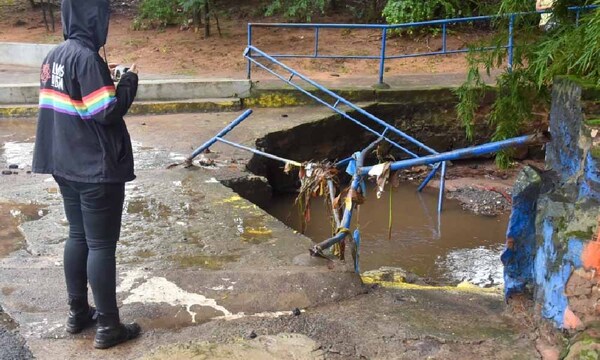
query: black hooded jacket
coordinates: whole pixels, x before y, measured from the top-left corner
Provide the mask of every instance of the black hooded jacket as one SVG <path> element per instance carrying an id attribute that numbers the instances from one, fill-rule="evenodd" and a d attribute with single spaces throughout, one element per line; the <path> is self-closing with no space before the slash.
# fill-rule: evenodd
<path id="1" fill-rule="evenodd" d="M 72 181 L 88 183 L 122 183 L 135 179 L 131 141 L 123 118 L 133 101 L 137 91 L 138 77 L 133 73 L 125 73 L 115 89 L 108 66 L 97 52 L 106 43 L 109 21 L 109 0 L 63 0 L 61 5 L 64 42 L 51 51 L 43 62 L 40 78 L 40 107 L 32 170 L 37 173 L 53 174 Z"/>

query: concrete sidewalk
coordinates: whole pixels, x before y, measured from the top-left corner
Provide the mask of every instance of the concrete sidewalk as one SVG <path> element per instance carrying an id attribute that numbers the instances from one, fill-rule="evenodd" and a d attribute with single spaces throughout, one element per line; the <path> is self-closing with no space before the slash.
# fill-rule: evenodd
<path id="1" fill-rule="evenodd" d="M 386 74 L 384 81 L 393 88 L 435 86 L 455 87 L 461 85 L 466 80 L 466 73 L 446 73 L 442 74 L 425 74 L 403 75 Z M 28 84 L 37 83 L 39 79 L 39 68 L 33 67 L 0 64 L 0 85 L 5 84 Z M 377 81 L 377 75 L 365 76 L 359 76 L 350 74 L 336 75 L 329 74 L 321 76 L 317 81 L 330 88 L 343 88 L 348 87 L 367 88 L 373 86 Z M 140 80 L 195 80 L 216 81 L 239 80 L 247 80 L 236 78 L 202 78 L 190 76 L 180 75 L 150 74 L 144 73 L 142 68 L 140 75 Z M 265 87 L 281 87 L 283 83 L 279 80 L 267 73 L 258 69 L 254 69 L 253 74 L 253 81 Z M 484 80 L 491 84 L 502 71 L 494 70 L 490 77 L 484 76 Z"/>
<path id="2" fill-rule="evenodd" d="M 199 78 L 163 78 L 156 76 L 142 74 L 137 98 L 129 114 L 153 114 L 222 111 L 236 111 L 243 108 L 299 106 L 317 104 L 313 100 L 291 86 L 265 74 L 251 82 L 247 80 Z M 387 80 L 391 86 L 390 89 L 374 89 L 371 77 L 337 77 L 331 76 L 317 81 L 324 86 L 350 101 L 356 103 L 360 102 L 417 103 L 443 101 L 457 101 L 453 90 L 460 86 L 465 76 L 464 74 L 454 74 L 436 75 L 421 75 L 389 76 Z M 4 79 L 16 80 L 14 84 L 0 84 L 0 117 L 36 117 L 39 88 L 38 82 L 25 83 L 38 76 L 33 68 L 5 67 Z M 319 93 L 318 89 L 298 79 L 297 83 L 312 93 Z M 496 74 L 484 79 L 491 85 Z"/>
<path id="3" fill-rule="evenodd" d="M 196 99 L 226 99 L 243 98 L 249 96 L 250 84 L 248 80 L 225 79 L 221 78 L 207 79 L 195 78 L 154 76 L 141 74 L 137 101 L 172 101 Z M 0 104 L 37 104 L 39 91 L 39 69 L 29 67 L 0 65 L 0 76 L 2 80 L 0 84 Z"/>

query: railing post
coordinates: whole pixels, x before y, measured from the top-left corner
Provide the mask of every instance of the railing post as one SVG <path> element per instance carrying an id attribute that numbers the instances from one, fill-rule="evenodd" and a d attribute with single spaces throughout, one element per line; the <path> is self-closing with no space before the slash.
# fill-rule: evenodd
<path id="1" fill-rule="evenodd" d="M 319 27 L 316 27 L 315 30 L 315 42 L 314 57 L 316 58 L 318 57 L 319 41 Z"/>
<path id="2" fill-rule="evenodd" d="M 252 24 L 248 22 L 247 29 L 247 33 L 248 57 L 251 57 L 252 55 L 250 48 L 252 45 Z M 247 79 L 251 81 L 251 73 L 252 63 L 248 58 L 247 65 Z"/>
<path id="3" fill-rule="evenodd" d="M 576 10 L 576 27 L 580 26 L 579 25 L 580 17 L 580 9 L 579 6 Z"/>
<path id="4" fill-rule="evenodd" d="M 511 72 L 513 68 L 514 46 L 514 23 L 515 15 L 511 14 L 509 18 L 509 31 L 508 46 L 507 44 L 508 50 L 508 71 Z"/>
<path id="5" fill-rule="evenodd" d="M 438 203 L 438 213 L 441 213 L 443 209 L 444 198 L 445 188 L 445 181 L 447 164 L 444 160 L 441 165 L 440 184 Z"/>
<path id="6" fill-rule="evenodd" d="M 442 52 L 445 54 L 447 50 L 447 25 L 445 22 L 442 26 Z"/>
<path id="7" fill-rule="evenodd" d="M 388 84 L 384 83 L 385 62 L 386 58 L 387 35 L 387 27 L 384 27 L 382 31 L 381 51 L 380 58 L 380 63 L 379 76 L 378 83 L 373 87 L 380 89 L 386 89 L 390 87 Z"/>

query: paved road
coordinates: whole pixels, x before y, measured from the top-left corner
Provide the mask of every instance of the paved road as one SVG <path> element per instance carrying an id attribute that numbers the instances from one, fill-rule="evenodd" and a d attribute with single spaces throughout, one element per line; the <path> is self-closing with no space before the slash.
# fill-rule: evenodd
<path id="1" fill-rule="evenodd" d="M 25 346 L 25 341 L 15 329 L 14 330 L 16 324 L 4 313 L 2 307 L 0 307 L 0 359 L 5 360 L 23 360 L 34 359 L 29 349 Z"/>

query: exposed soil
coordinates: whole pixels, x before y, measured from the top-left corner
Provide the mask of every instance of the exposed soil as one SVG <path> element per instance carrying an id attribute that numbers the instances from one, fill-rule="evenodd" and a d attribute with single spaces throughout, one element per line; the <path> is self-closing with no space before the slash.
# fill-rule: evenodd
<path id="1" fill-rule="evenodd" d="M 222 37 L 217 35 L 204 39 L 203 31 L 183 30 L 177 26 L 161 30 L 133 31 L 132 25 L 136 12 L 136 1 L 115 1 L 106 51 L 109 61 L 128 64 L 136 62 L 142 71 L 151 74 L 164 74 L 182 76 L 242 78 L 246 76 L 246 63 L 242 55 L 247 42 L 246 23 L 251 22 L 278 22 L 286 19 L 260 16 L 260 12 L 252 8 L 252 1 L 246 2 L 234 13 L 221 16 Z M 62 41 L 59 11 L 55 14 L 57 31 L 51 33 L 46 31 L 40 10 L 31 10 L 25 1 L 15 5 L 0 5 L 0 41 L 55 43 Z M 377 30 L 321 30 L 319 52 L 323 54 L 354 55 L 380 55 L 381 32 Z M 318 79 L 356 77 L 375 77 L 379 69 L 378 60 L 363 60 L 285 59 L 286 63 L 297 67 L 307 74 Z M 314 50 L 314 30 L 268 29 L 255 29 L 254 33 L 255 45 L 269 53 L 311 54 Z M 385 70 L 388 75 L 447 73 L 464 73 L 466 68 L 466 61 L 463 54 L 445 56 L 425 57 L 387 61 Z M 441 35 L 389 38 L 387 51 L 389 55 L 418 52 L 435 51 L 441 49 Z M 448 37 L 448 50 L 464 48 L 468 43 L 488 37 L 490 33 L 469 29 L 469 33 L 451 32 Z M 340 23 L 353 21 L 343 16 L 315 19 L 315 21 Z M 266 76 L 264 72 L 256 72 L 256 77 Z"/>

